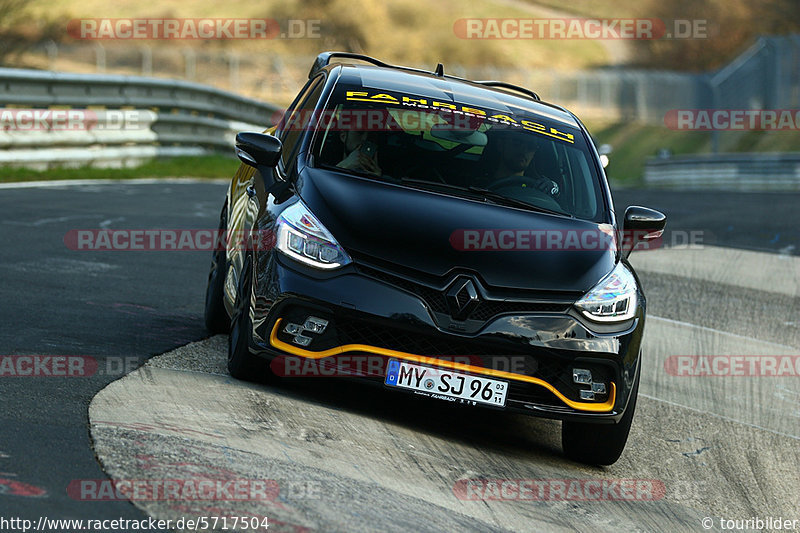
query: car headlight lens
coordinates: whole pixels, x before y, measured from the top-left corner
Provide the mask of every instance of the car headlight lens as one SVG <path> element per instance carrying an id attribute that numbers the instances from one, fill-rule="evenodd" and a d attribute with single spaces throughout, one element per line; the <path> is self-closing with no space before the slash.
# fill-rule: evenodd
<path id="1" fill-rule="evenodd" d="M 637 288 L 634 275 L 620 262 L 616 267 L 591 290 L 574 305 L 590 320 L 601 322 L 618 322 L 630 319 L 635 315 L 637 307 Z"/>
<path id="2" fill-rule="evenodd" d="M 309 266 L 322 269 L 333 269 L 341 267 L 351 262 L 349 255 L 343 250 L 329 231 L 323 226 L 303 203 L 299 201 L 283 211 L 277 221 L 277 249 L 286 255 Z"/>

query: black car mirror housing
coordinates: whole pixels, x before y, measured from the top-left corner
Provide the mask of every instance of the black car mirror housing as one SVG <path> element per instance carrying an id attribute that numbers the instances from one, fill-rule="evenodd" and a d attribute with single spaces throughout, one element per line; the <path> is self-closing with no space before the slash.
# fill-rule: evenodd
<path id="1" fill-rule="evenodd" d="M 643 241 L 653 241 L 660 238 L 663 234 L 666 223 L 666 216 L 661 212 L 641 206 L 629 206 L 626 210 L 624 216 L 622 241 L 622 254 L 623 258 L 627 259 L 638 244 Z"/>
<path id="2" fill-rule="evenodd" d="M 282 143 L 278 138 L 271 135 L 253 132 L 241 132 L 236 135 L 235 142 L 235 149 L 237 157 L 244 163 L 255 168 L 264 167 L 275 167 L 280 159 L 282 148 Z"/>

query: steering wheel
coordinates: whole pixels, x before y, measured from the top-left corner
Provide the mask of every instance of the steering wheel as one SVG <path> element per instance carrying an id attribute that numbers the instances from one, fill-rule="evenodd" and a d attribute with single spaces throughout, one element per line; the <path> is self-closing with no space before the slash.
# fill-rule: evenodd
<path id="1" fill-rule="evenodd" d="M 540 189 L 536 185 L 532 184 L 539 178 L 533 178 L 526 176 L 512 176 L 498 180 L 487 187 L 488 190 L 495 192 L 499 190 L 514 187 L 524 188 L 527 193 L 532 191 L 548 198 L 553 198 L 554 195 Z M 551 182 L 548 178 L 544 178 Z"/>

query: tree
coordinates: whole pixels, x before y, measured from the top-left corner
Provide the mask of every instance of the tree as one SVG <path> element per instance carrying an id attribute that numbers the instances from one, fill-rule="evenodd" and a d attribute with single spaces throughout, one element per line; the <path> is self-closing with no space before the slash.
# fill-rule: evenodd
<path id="1" fill-rule="evenodd" d="M 23 52 L 40 43 L 49 40 L 59 40 L 65 31 L 60 25 L 52 20 L 38 20 L 30 14 L 29 8 L 32 2 L 31 0 L 0 0 L 0 65 L 8 65 L 16 61 Z"/>
<path id="2" fill-rule="evenodd" d="M 661 69 L 702 71 L 718 69 L 754 42 L 759 35 L 792 33 L 800 32 L 800 12 L 794 0 L 674 0 L 667 2 L 661 0 L 651 0 L 651 17 L 663 19 L 669 32 L 673 27 L 673 19 L 706 21 L 706 36 L 696 35 L 686 38 L 644 40 L 636 42 L 634 61 L 642 66 Z"/>

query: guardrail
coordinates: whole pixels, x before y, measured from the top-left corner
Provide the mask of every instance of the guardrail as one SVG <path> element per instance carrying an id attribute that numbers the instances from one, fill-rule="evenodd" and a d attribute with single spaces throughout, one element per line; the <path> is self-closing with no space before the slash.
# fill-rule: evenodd
<path id="1" fill-rule="evenodd" d="M 245 130 L 260 131 L 275 123 L 281 114 L 279 107 L 196 83 L 134 76 L 83 74 L 0 68 L 0 160 L 0 164 L 41 167 L 56 165 L 77 165 L 114 166 L 136 163 L 147 158 L 202 154 L 213 152 L 231 153 L 235 132 Z M 17 120 L 20 108 L 37 109 L 84 109 L 84 118 L 78 125 L 57 127 L 52 121 L 40 120 Z M 113 110 L 123 110 L 136 120 L 120 124 L 109 124 Z"/>
<path id="2" fill-rule="evenodd" d="M 655 187 L 690 189 L 711 189 L 745 191 L 800 191 L 800 153 L 738 153 L 736 154 L 715 154 L 649 159 L 645 165 L 644 181 L 648 186 Z"/>

